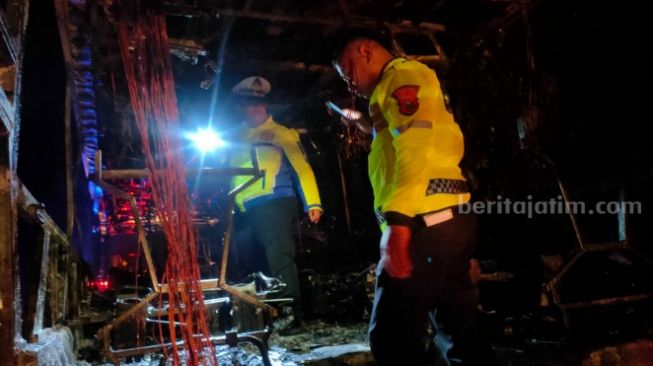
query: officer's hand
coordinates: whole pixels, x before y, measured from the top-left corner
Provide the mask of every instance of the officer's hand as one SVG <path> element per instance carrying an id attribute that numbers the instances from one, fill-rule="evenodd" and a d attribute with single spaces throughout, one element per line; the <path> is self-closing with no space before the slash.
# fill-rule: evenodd
<path id="1" fill-rule="evenodd" d="M 470 260 L 470 267 L 469 272 L 470 278 L 473 284 L 476 286 L 481 276 L 481 270 L 480 263 L 477 259 L 473 258 L 471 259 Z"/>
<path id="2" fill-rule="evenodd" d="M 322 214 L 322 210 L 320 209 L 310 209 L 308 213 L 309 220 L 313 223 L 318 223 L 320 220 Z"/>
<path id="3" fill-rule="evenodd" d="M 405 279 L 411 276 L 413 268 L 410 252 L 411 231 L 408 226 L 390 225 L 384 231 L 381 240 L 381 248 L 383 265 L 385 270 L 392 278 Z"/>

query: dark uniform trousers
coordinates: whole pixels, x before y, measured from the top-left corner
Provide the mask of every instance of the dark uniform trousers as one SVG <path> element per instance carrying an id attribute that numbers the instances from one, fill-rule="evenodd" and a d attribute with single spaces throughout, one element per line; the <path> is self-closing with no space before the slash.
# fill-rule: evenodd
<path id="1" fill-rule="evenodd" d="M 300 292 L 297 268 L 295 262 L 295 245 L 293 237 L 294 223 L 297 218 L 297 201 L 295 197 L 281 197 L 272 199 L 255 206 L 236 218 L 235 244 L 246 251 L 245 255 L 251 255 L 257 251 L 250 250 L 255 246 L 246 245 L 247 241 L 254 240 L 255 244 L 262 248 L 269 271 L 263 271 L 266 275 L 278 278 L 287 285 L 279 296 L 299 299 Z"/>
<path id="2" fill-rule="evenodd" d="M 461 214 L 454 208 L 454 217 L 448 221 L 429 227 L 415 220 L 410 248 L 413 265 L 413 273 L 409 279 L 392 279 L 384 270 L 377 271 L 377 284 L 369 331 L 370 343 L 377 365 L 409 366 L 434 365 L 490 365 L 491 351 L 488 344 L 482 342 L 477 326 L 478 312 L 478 293 L 469 276 L 470 260 L 476 241 L 476 217 L 472 214 Z M 438 363 L 436 355 L 428 351 L 429 340 L 427 331 L 430 320 L 436 331 L 435 343 L 442 359 Z"/>

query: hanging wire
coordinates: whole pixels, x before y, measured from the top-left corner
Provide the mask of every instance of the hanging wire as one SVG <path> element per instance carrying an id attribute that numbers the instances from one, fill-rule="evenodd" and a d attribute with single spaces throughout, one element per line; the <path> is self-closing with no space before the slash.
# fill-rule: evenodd
<path id="1" fill-rule="evenodd" d="M 218 365 L 211 341 L 205 313 L 203 294 L 200 285 L 200 274 L 197 256 L 196 234 L 193 225 L 181 151 L 182 146 L 178 132 L 179 118 L 165 17 L 151 8 L 152 1 L 141 1 L 135 7 L 126 0 L 113 3 L 132 17 L 122 16 L 117 23 L 122 62 L 132 107 L 139 132 L 147 167 L 151 174 L 152 194 L 168 248 L 168 257 L 163 280 L 168 286 L 168 317 L 172 362 L 176 365 Z M 176 342 L 178 337 L 183 340 L 184 359 Z"/>

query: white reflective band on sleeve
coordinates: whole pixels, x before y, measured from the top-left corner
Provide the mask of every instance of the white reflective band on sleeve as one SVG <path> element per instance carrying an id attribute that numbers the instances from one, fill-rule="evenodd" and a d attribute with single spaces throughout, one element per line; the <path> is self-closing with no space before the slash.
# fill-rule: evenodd
<path id="1" fill-rule="evenodd" d="M 420 128 L 431 129 L 432 127 L 432 123 L 431 121 L 423 120 L 413 120 L 403 125 L 397 127 L 393 130 L 394 134 L 394 135 L 398 135 L 407 131 L 408 129 L 413 128 Z"/>

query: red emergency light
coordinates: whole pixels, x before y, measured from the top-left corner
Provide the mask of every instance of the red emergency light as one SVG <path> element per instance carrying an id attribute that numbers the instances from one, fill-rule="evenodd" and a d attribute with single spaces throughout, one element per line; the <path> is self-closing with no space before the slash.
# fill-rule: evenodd
<path id="1" fill-rule="evenodd" d="M 110 287 L 110 282 L 106 279 L 97 279 L 99 280 L 89 281 L 87 283 L 87 287 L 90 289 L 94 289 L 100 292 L 104 292 L 108 290 Z"/>

